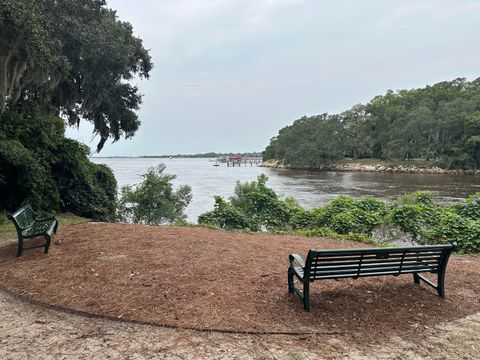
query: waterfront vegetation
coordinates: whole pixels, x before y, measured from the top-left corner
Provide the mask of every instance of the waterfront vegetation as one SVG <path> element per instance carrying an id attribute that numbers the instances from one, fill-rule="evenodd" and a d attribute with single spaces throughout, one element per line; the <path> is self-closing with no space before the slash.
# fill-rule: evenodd
<path id="1" fill-rule="evenodd" d="M 0 0 L 0 194 L 0 210 L 13 211 L 25 203 L 31 203 L 36 210 L 49 210 L 66 211 L 97 220 L 111 221 L 115 218 L 117 186 L 113 173 L 108 167 L 90 162 L 88 157 L 90 152 L 87 146 L 64 137 L 65 125 L 76 126 L 82 121 L 93 123 L 94 133 L 101 138 L 96 149 L 100 150 L 108 139 L 116 140 L 133 136 L 140 125 L 136 112 L 142 102 L 137 87 L 128 82 L 134 77 L 148 78 L 152 65 L 149 53 L 143 46 L 141 39 L 134 36 L 132 26 L 119 20 L 115 11 L 108 8 L 104 0 L 76 0 L 65 2 L 50 0 L 32 2 L 25 0 L 12 1 Z"/>
<path id="2" fill-rule="evenodd" d="M 143 181 L 139 184 L 135 186 L 124 186 L 121 191 L 121 195 L 117 207 L 117 219 L 121 222 L 129 222 L 156 225 L 183 222 L 186 218 L 184 211 L 192 199 L 191 188 L 187 185 L 180 186 L 177 190 L 173 190 L 172 180 L 176 179 L 175 175 L 164 173 L 166 167 L 163 163 L 155 167 L 148 169 L 146 174 L 142 175 Z"/>
<path id="3" fill-rule="evenodd" d="M 215 197 L 214 209 L 201 215 L 198 219 L 199 224 L 212 226 L 227 230 L 267 231 L 285 233 L 297 233 L 308 236 L 318 236 L 339 237 L 366 242 L 374 242 L 378 232 L 387 233 L 423 244 L 456 243 L 460 252 L 476 253 L 480 251 L 480 193 L 472 195 L 463 201 L 451 206 L 442 206 L 437 203 L 433 194 L 426 192 L 416 192 L 399 198 L 389 204 L 373 197 L 367 197 L 356 200 L 345 196 L 340 196 L 324 206 L 306 210 L 299 206 L 292 198 L 280 199 L 273 189 L 267 186 L 267 177 L 261 174 L 256 181 L 244 183 L 237 182 L 234 196 L 227 200 L 219 196 Z M 395 237 L 386 240 L 397 240 Z"/>
<path id="4" fill-rule="evenodd" d="M 451 169 L 480 169 L 480 78 L 470 81 L 460 78 L 452 81 L 445 81 L 420 89 L 393 91 L 389 90 L 385 95 L 376 97 L 364 105 L 356 105 L 341 114 L 324 114 L 301 118 L 280 130 L 277 136 L 272 138 L 263 155 L 264 160 L 274 160 L 288 167 L 314 169 L 323 167 L 347 158 L 385 160 L 389 162 L 414 160 L 428 165 Z"/>

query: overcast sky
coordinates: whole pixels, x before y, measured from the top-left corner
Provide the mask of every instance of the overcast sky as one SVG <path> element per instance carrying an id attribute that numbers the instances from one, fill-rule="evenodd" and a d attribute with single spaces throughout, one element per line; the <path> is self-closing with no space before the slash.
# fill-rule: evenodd
<path id="1" fill-rule="evenodd" d="M 139 114 L 142 125 L 134 138 L 106 144 L 100 156 L 140 155 L 240 151 L 262 151 L 278 130 L 303 115 L 340 112 L 358 103 L 364 103 L 389 89 L 413 88 L 461 77 L 471 80 L 480 76 L 480 0 L 377 0 L 330 0 L 112 0 L 108 0 L 109 6 L 117 10 L 120 19 L 129 21 L 151 52 L 155 66 L 150 79 L 137 83 L 145 98 Z M 92 139 L 91 127 L 84 123 L 79 129 L 68 129 L 68 135 L 84 142 L 94 148 L 99 139 Z"/>

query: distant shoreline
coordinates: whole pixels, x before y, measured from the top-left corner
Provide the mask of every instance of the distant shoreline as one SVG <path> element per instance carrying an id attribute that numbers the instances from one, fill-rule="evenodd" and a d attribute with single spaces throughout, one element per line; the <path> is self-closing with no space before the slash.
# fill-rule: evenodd
<path id="1" fill-rule="evenodd" d="M 321 171 L 352 172 L 376 172 L 383 173 L 418 174 L 439 174 L 462 175 L 475 175 L 480 176 L 480 170 L 445 169 L 434 166 L 409 164 L 405 163 L 401 164 L 387 163 L 377 162 L 369 159 L 368 163 L 362 163 L 362 161 L 350 160 L 316 168 L 298 167 L 287 166 L 276 160 L 268 160 L 259 165 L 260 167 L 282 169 Z"/>
<path id="2" fill-rule="evenodd" d="M 230 156 L 254 157 L 262 157 L 262 152 L 245 152 L 243 153 L 212 153 L 190 154 L 186 154 L 164 155 L 152 155 L 130 156 L 93 156 L 90 158 L 96 158 L 100 159 L 105 158 L 148 158 L 179 158 L 214 158 Z"/>

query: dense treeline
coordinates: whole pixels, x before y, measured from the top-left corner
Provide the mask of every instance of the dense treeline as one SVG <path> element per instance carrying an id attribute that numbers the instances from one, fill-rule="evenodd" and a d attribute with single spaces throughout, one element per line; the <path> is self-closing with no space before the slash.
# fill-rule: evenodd
<path id="1" fill-rule="evenodd" d="M 109 220 L 115 217 L 117 187 L 112 171 L 103 165 L 97 165 L 89 161 L 89 149 L 84 145 L 64 137 L 65 125 L 78 125 L 80 121 L 90 121 L 100 139 L 98 146 L 99 151 L 108 138 L 115 140 L 134 135 L 140 124 L 136 112 L 141 102 L 141 96 L 136 87 L 128 82 L 135 76 L 147 78 L 152 66 L 150 56 L 139 38 L 135 37 L 131 25 L 118 19 L 114 10 L 107 8 L 105 0 L 0 0 L 0 210 L 12 211 L 28 201 L 36 209 L 69 211 L 95 219 Z"/>
<path id="2" fill-rule="evenodd" d="M 384 96 L 377 96 L 365 105 L 357 105 L 342 113 L 332 115 L 326 114 L 298 119 L 291 125 L 281 129 L 276 137 L 272 138 L 264 153 L 264 160 L 277 160 L 290 167 L 318 168 L 344 158 L 372 158 L 386 160 L 402 160 L 423 159 L 431 164 L 447 168 L 480 168 L 480 78 L 470 82 L 462 78 L 439 83 L 421 89 L 389 91 Z"/>

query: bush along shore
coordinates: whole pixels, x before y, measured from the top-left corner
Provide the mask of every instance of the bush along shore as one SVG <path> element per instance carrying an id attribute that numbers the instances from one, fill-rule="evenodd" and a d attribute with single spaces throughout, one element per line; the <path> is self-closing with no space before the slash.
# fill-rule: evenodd
<path id="1" fill-rule="evenodd" d="M 267 231 L 279 233 L 296 233 L 306 236 L 322 236 L 343 238 L 365 242 L 383 243 L 387 242 L 402 243 L 432 244 L 453 243 L 457 245 L 457 251 L 465 253 L 480 253 L 480 193 L 474 194 L 463 201 L 451 206 L 442 206 L 437 203 L 433 194 L 426 192 L 417 192 L 401 197 L 389 204 L 373 197 L 367 197 L 359 199 L 344 196 L 340 196 L 326 205 L 308 210 L 301 207 L 292 198 L 280 199 L 273 189 L 267 186 L 267 177 L 262 174 L 255 181 L 243 183 L 237 182 L 234 196 L 227 200 L 219 196 L 215 197 L 214 209 L 199 216 L 197 223 L 227 230 L 245 230 L 254 232 Z"/>
<path id="2" fill-rule="evenodd" d="M 463 175 L 475 175 L 480 176 L 480 170 L 468 169 L 470 170 L 460 169 L 446 169 L 436 166 L 402 163 L 403 164 L 387 163 L 383 163 L 380 159 L 378 163 L 370 161 L 366 163 L 354 160 L 337 163 L 315 167 L 285 165 L 281 161 L 275 160 L 268 160 L 259 165 L 259 166 L 267 168 L 290 169 L 322 171 L 355 172 L 373 172 L 396 173 L 425 174 L 440 174 Z"/>

